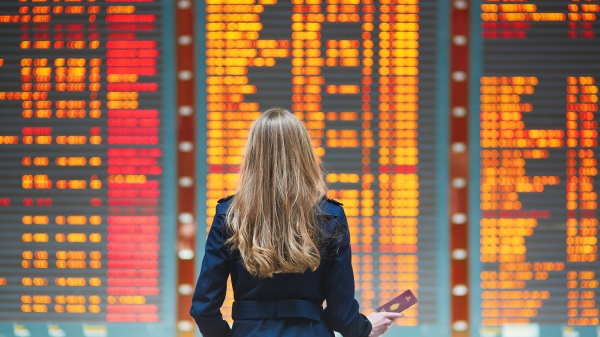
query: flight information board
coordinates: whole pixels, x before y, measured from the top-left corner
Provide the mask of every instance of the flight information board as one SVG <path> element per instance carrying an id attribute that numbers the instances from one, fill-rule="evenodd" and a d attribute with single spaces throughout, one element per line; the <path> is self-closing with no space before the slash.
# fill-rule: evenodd
<path id="1" fill-rule="evenodd" d="M 472 7 L 472 15 L 471 139 L 471 262 L 472 336 L 497 336 L 597 336 L 600 315 L 598 301 L 600 265 L 598 258 L 597 165 L 598 151 L 598 83 L 600 79 L 599 2 L 548 0 L 544 1 L 478 1 Z"/>
<path id="2" fill-rule="evenodd" d="M 206 46 L 200 46 L 198 67 L 206 66 L 205 83 L 200 83 L 198 97 L 205 99 L 206 119 L 199 121 L 199 134 L 205 134 L 206 147 L 200 150 L 198 158 L 206 158 L 206 187 L 197 190 L 200 198 L 199 214 L 206 212 L 206 231 L 210 228 L 217 199 L 235 193 L 238 169 L 249 127 L 262 111 L 272 106 L 281 106 L 291 111 L 305 122 L 324 167 L 329 188 L 328 196 L 343 203 L 350 227 L 357 298 L 363 311 L 367 313 L 409 288 L 419 297 L 419 304 L 405 312 L 406 318 L 398 321 L 404 331 L 423 336 L 447 334 L 448 308 L 446 221 L 444 208 L 445 174 L 436 161 L 445 156 L 445 120 L 443 95 L 437 95 L 438 89 L 446 90 L 444 71 L 439 84 L 438 61 L 446 53 L 438 51 L 438 40 L 445 29 L 439 15 L 446 6 L 435 1 L 402 0 L 376 1 L 369 0 L 225 1 L 210 2 L 198 11 L 197 18 L 206 20 L 197 34 L 206 36 Z M 232 293 L 230 289 L 223 310 L 226 317 L 231 313 Z M 199 249 L 201 253 L 206 232 L 201 231 Z"/>
<path id="3" fill-rule="evenodd" d="M 174 202 L 173 133 L 172 55 L 171 34 L 172 16 L 171 5 L 155 1 L 14 1 L 2 1 L 0 9 L 0 228 L 0 336 L 163 336 L 174 331 L 174 274 L 175 258 L 173 252 Z"/>

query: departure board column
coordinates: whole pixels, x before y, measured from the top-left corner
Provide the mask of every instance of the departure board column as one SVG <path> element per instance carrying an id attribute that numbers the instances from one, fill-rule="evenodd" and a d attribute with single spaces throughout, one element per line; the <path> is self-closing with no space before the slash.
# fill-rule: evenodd
<path id="1" fill-rule="evenodd" d="M 27 248 L 21 253 L 24 278 L 7 286 L 37 287 L 13 292 L 13 296 L 20 293 L 20 311 L 32 315 L 44 313 L 57 318 L 62 315 L 83 314 L 98 317 L 104 296 L 100 296 L 102 282 L 100 273 L 83 273 L 79 270 L 91 268 L 90 272 L 102 267 L 100 247 L 103 236 L 98 226 L 102 223 L 101 211 L 87 210 L 93 215 L 82 215 L 75 209 L 67 210 L 64 206 L 73 200 L 69 206 L 99 206 L 97 198 L 82 198 L 75 202 L 73 198 L 90 188 L 93 196 L 101 186 L 96 174 L 86 177 L 79 172 L 73 176 L 64 174 L 70 167 L 99 166 L 103 160 L 98 156 L 80 156 L 77 146 L 88 146 L 91 153 L 99 156 L 102 139 L 99 127 L 88 127 L 85 119 L 101 117 L 97 109 L 101 103 L 97 100 L 97 74 L 90 72 L 88 86 L 86 82 L 88 71 L 98 69 L 89 66 L 99 62 L 96 58 L 74 57 L 41 57 L 20 59 L 22 92 L 1 92 L 2 100 L 22 100 L 22 120 L 16 123 L 22 125 L 22 141 L 26 155 L 19 160 L 24 169 L 20 179 L 23 192 L 13 196 L 13 210 L 19 212 L 16 195 L 22 194 L 23 215 L 20 222 L 27 227 L 19 239 Z M 33 5 L 19 6 L 20 20 L 14 15 L 12 21 L 34 22 L 21 25 L 21 53 L 44 54 L 53 49 L 90 50 L 98 48 L 97 34 L 91 33 L 87 37 L 81 32 L 83 25 L 75 22 L 94 22 L 100 6 L 60 5 Z M 52 24 L 52 16 L 63 16 L 72 17 L 73 25 Z M 51 43 L 51 28 L 59 32 L 54 35 L 57 43 Z M 66 44 L 62 41 L 64 28 L 66 32 Z M 61 126 L 61 119 L 68 127 Z"/>
<path id="2" fill-rule="evenodd" d="M 474 65 L 475 74 L 481 66 L 478 86 L 472 88 L 473 108 L 479 112 L 478 118 L 471 120 L 472 136 L 479 138 L 480 151 L 472 157 L 471 172 L 479 172 L 480 184 L 478 191 L 470 190 L 480 201 L 471 214 L 480 222 L 479 235 L 471 235 L 472 253 L 478 246 L 481 254 L 470 264 L 477 275 L 472 277 L 472 286 L 480 285 L 473 307 L 481 312 L 480 323 L 481 333 L 491 336 L 505 336 L 512 329 L 521 329 L 523 337 L 561 333 L 565 336 L 594 336 L 598 334 L 600 311 L 596 298 L 599 285 L 597 190 L 597 131 L 598 89 L 596 81 L 600 75 L 596 20 L 600 7 L 592 3 L 555 0 L 500 3 L 481 0 L 474 27 L 476 44 L 481 42 L 481 64 Z"/>
<path id="3" fill-rule="evenodd" d="M 139 38 L 137 31 L 144 32 L 153 28 L 157 16 L 150 14 L 136 14 L 134 6 L 112 6 L 107 8 L 106 23 L 127 23 L 110 27 L 106 48 L 107 103 L 108 145 L 108 188 L 107 249 L 107 294 L 107 320 L 111 322 L 154 322 L 159 320 L 158 307 L 154 300 L 159 294 L 159 249 L 158 238 L 160 233 L 159 220 L 156 214 L 160 192 L 160 176 L 162 169 L 158 164 L 163 151 L 155 145 L 160 143 L 159 134 L 160 118 L 159 111 L 148 104 L 140 106 L 139 98 L 144 92 L 151 94 L 157 91 L 158 87 L 154 77 L 157 72 L 156 61 L 159 55 L 156 41 Z"/>
<path id="4" fill-rule="evenodd" d="M 61 1 L 8 1 L 0 10 L 0 121 L 0 156 L 2 160 L 0 198 L 2 216 L 0 222 L 6 234 L 0 240 L 0 334 L 24 336 L 48 333 L 52 336 L 105 336 L 109 333 L 119 335 L 144 336 L 160 334 L 175 314 L 161 311 L 172 301 L 163 297 L 168 293 L 172 261 L 165 261 L 162 248 L 171 230 L 164 229 L 175 220 L 163 218 L 163 199 L 172 194 L 165 185 L 163 174 L 172 164 L 163 162 L 165 113 L 164 108 L 161 24 L 164 16 L 161 3 L 120 0 L 115 2 Z M 154 324 L 145 332 L 129 325 L 112 326 L 110 322 Z"/>
<path id="5" fill-rule="evenodd" d="M 598 222 L 597 218 L 598 198 L 593 182 L 598 173 L 594 150 L 598 143 L 597 124 L 595 116 L 597 110 L 598 94 L 598 88 L 593 77 L 577 77 L 569 76 L 567 80 L 566 144 L 567 148 L 566 173 L 566 199 L 567 217 L 566 226 L 567 262 L 593 262 L 598 260 Z M 598 288 L 597 270 L 590 269 L 586 270 L 567 270 L 568 306 L 568 325 L 596 325 L 600 323 L 598 311 L 595 307 L 596 299 L 596 293 L 593 289 Z"/>
<path id="6" fill-rule="evenodd" d="M 350 241 L 353 253 L 352 260 L 355 277 L 355 288 L 361 299 L 360 304 L 367 312 L 376 305 L 375 271 L 373 254 L 375 230 L 373 224 L 374 204 L 372 186 L 374 179 L 370 166 L 371 160 L 364 161 L 364 155 L 369 153 L 374 144 L 371 128 L 372 115 L 370 101 L 370 85 L 362 85 L 366 74 L 372 75 L 372 55 L 368 50 L 373 25 L 369 22 L 361 25 L 361 13 L 371 20 L 374 7 L 370 1 L 362 4 L 362 9 L 357 3 L 349 3 L 341 1 L 327 1 L 325 20 L 318 36 L 324 43 L 326 66 L 323 70 L 323 86 L 324 90 L 322 108 L 325 115 L 324 125 L 326 140 L 325 147 L 327 151 L 324 158 L 327 167 L 334 167 L 335 171 L 327 174 L 327 181 L 330 185 L 328 196 L 343 203 L 350 230 Z M 340 32 L 343 26 L 347 28 L 345 32 Z M 346 76 L 340 77 L 341 72 Z"/>
<path id="7" fill-rule="evenodd" d="M 361 200 L 361 221 L 364 233 L 376 236 L 376 224 L 373 219 L 375 212 L 375 195 L 374 191 L 375 179 L 375 175 L 372 171 L 372 159 L 377 157 L 374 150 L 375 142 L 375 136 L 373 130 L 375 127 L 373 124 L 374 116 L 373 111 L 374 105 L 377 100 L 376 93 L 373 92 L 373 88 L 374 48 L 373 36 L 376 7 L 371 0 L 363 0 L 360 13 L 362 13 L 362 43 L 360 43 L 362 60 L 362 83 L 361 90 L 362 96 L 361 131 L 360 135 L 362 139 L 361 143 L 362 165 L 361 190 L 360 194 Z M 369 256 L 364 258 L 369 264 L 373 265 L 375 254 Z M 374 239 L 370 238 L 373 243 L 364 250 L 373 252 Z M 377 306 L 371 300 L 370 307 Z M 366 307 L 368 303 L 361 304 Z M 371 279 L 375 280 L 374 275 Z"/>
<path id="8" fill-rule="evenodd" d="M 362 170 L 360 195 L 361 199 L 361 208 L 360 212 L 363 229 L 363 233 L 369 235 L 367 241 L 362 241 L 368 244 L 361 250 L 372 253 L 368 256 L 363 258 L 366 263 L 375 266 L 374 261 L 376 257 L 373 253 L 373 246 L 375 245 L 376 227 L 373 218 L 375 214 L 375 194 L 374 192 L 375 176 L 371 169 L 372 163 L 372 159 L 377 157 L 373 150 L 375 143 L 373 129 L 376 127 L 372 124 L 374 119 L 373 106 L 377 98 L 373 90 L 373 84 L 374 50 L 373 34 L 375 27 L 373 23 L 375 19 L 374 15 L 376 7 L 371 0 L 363 0 L 361 9 L 362 17 L 362 38 L 359 42 L 362 52 L 360 56 L 362 56 L 362 86 L 360 86 L 362 95 L 362 112 L 360 116 L 362 130 L 360 134 L 361 138 Z M 375 307 L 379 303 L 369 300 L 370 303 L 360 303 L 364 307 Z M 367 280 L 371 280 L 375 281 L 374 270 Z M 375 290 L 372 290 L 372 295 L 375 295 Z M 361 49 L 357 47 L 357 51 Z"/>
<path id="9" fill-rule="evenodd" d="M 386 4 L 380 7 L 380 54 L 379 83 L 380 98 L 379 111 L 380 127 L 379 154 L 380 174 L 378 178 L 380 191 L 380 246 L 380 276 L 382 295 L 391 297 L 397 289 L 411 289 L 418 296 L 417 237 L 417 226 L 419 183 L 417 170 L 418 82 L 417 52 L 418 42 L 418 17 L 419 8 L 416 1 L 400 5 L 387 5 L 388 1 L 381 1 Z M 417 309 L 411 308 L 404 313 L 406 318 L 397 322 L 401 325 L 417 325 Z"/>
<path id="10" fill-rule="evenodd" d="M 522 96 L 534 94 L 534 89 L 539 80 L 534 77 L 483 77 L 481 81 L 481 137 L 482 155 L 481 208 L 484 212 L 481 221 L 482 244 L 480 260 L 484 263 L 498 263 L 498 271 L 485 271 L 481 273 L 482 301 L 483 310 L 482 315 L 484 324 L 491 325 L 529 323 L 551 294 L 546 290 L 525 291 L 528 281 L 548 279 L 548 272 L 564 269 L 564 263 L 546 262 L 532 265 L 526 262 L 526 238 L 532 236 L 540 218 L 549 218 L 549 210 L 537 210 L 523 211 L 519 193 L 542 193 L 547 185 L 557 185 L 560 180 L 558 176 L 526 176 L 524 168 L 527 160 L 545 158 L 549 156 L 548 148 L 558 148 L 563 146 L 563 130 L 527 130 L 523 121 L 525 113 L 530 113 L 534 110 L 532 104 L 520 101 Z M 507 300 L 508 309 L 502 310 L 496 309 L 494 304 L 501 303 L 502 299 Z M 523 148 L 535 148 L 532 150 L 520 150 Z M 502 291 L 496 289 L 512 289 Z"/>

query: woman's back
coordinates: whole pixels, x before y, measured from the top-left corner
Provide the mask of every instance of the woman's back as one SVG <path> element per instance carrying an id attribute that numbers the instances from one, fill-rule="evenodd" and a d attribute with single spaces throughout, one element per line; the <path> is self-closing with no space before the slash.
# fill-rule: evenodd
<path id="1" fill-rule="evenodd" d="M 202 270 L 194 296 L 191 312 L 205 337 L 216 336 L 333 336 L 333 330 L 339 331 L 345 336 L 367 336 L 371 330 L 371 326 L 367 319 L 358 312 L 358 304 L 354 299 L 354 280 L 352 270 L 347 221 L 342 207 L 338 202 L 324 198 L 319 202 L 317 215 L 323 234 L 321 245 L 321 263 L 315 271 L 307 271 L 303 273 L 275 273 L 272 278 L 258 278 L 251 275 L 241 263 L 239 251 L 228 251 L 224 243 L 229 236 L 225 224 L 227 211 L 232 203 L 232 197 L 221 199 L 216 209 L 215 219 L 209 235 Z M 230 273 L 234 292 L 233 316 L 234 324 L 230 334 L 228 325 L 222 323 L 221 315 L 219 310 L 225 295 L 224 285 Z M 327 307 L 323 310 L 322 303 L 327 300 Z"/>

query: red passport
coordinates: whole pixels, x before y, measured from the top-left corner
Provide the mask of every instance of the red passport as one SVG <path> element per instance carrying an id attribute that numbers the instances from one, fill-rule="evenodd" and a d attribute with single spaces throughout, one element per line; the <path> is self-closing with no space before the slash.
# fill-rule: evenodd
<path id="1" fill-rule="evenodd" d="M 417 299 L 411 291 L 409 289 L 403 293 L 375 310 L 378 312 L 393 312 L 400 313 L 411 306 L 418 302 Z"/>

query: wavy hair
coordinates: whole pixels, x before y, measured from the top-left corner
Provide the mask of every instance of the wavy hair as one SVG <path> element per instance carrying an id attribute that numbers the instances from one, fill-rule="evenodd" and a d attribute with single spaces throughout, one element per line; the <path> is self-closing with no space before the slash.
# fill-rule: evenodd
<path id="1" fill-rule="evenodd" d="M 282 108 L 272 108 L 265 111 L 256 121 L 250 129 L 240 170 L 240 182 L 238 190 L 227 213 L 227 226 L 231 235 L 227 242 L 231 248 L 239 250 L 243 264 L 251 275 L 264 278 L 271 277 L 277 273 L 291 273 L 317 269 L 320 263 L 319 240 L 319 229 L 315 215 L 318 202 L 326 191 L 326 185 L 309 135 L 303 124 L 290 112 Z"/>

